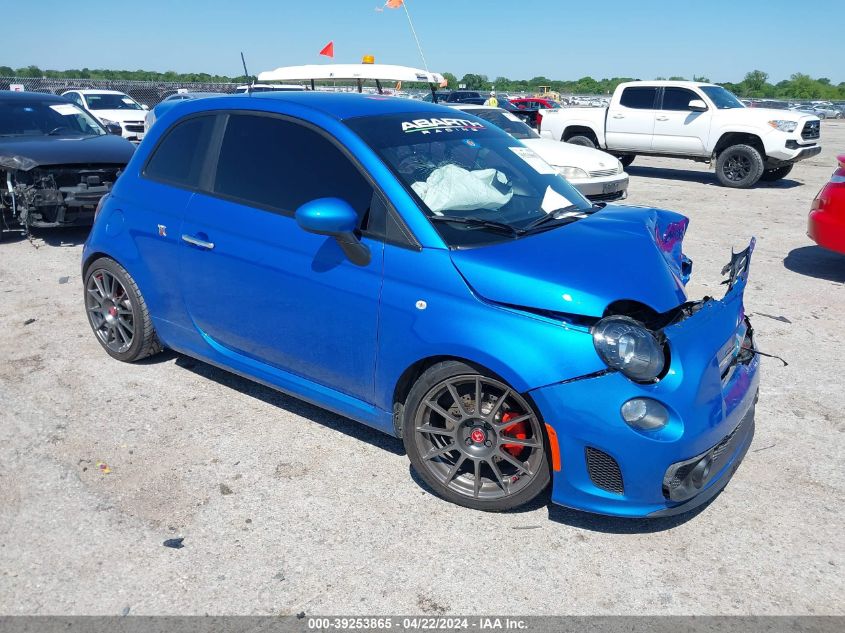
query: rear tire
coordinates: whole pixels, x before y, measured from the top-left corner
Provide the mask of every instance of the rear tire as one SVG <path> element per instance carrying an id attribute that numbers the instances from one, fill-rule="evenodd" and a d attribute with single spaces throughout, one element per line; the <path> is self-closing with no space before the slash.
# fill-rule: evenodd
<path id="1" fill-rule="evenodd" d="M 159 352 L 162 348 L 154 329 L 146 304 L 136 283 L 129 273 L 120 264 L 109 258 L 104 257 L 91 262 L 84 275 L 84 303 L 89 323 L 98 341 L 110 356 L 124 362 L 134 362 Z"/>
<path id="2" fill-rule="evenodd" d="M 507 511 L 526 504 L 543 492 L 551 478 L 545 427 L 531 403 L 499 380 L 464 363 L 448 361 L 433 365 L 421 375 L 410 391 L 403 410 L 403 442 L 414 471 L 442 498 L 456 504 L 483 511 Z M 481 406 L 475 407 L 480 398 Z"/>
<path id="3" fill-rule="evenodd" d="M 758 182 L 764 171 L 764 165 L 763 158 L 758 150 L 750 145 L 740 144 L 725 148 L 719 155 L 716 161 L 716 175 L 720 183 L 724 186 L 734 188 L 749 188 Z"/>
<path id="4" fill-rule="evenodd" d="M 596 143 L 589 137 L 582 135 L 577 135 L 569 138 L 565 141 L 571 144 L 588 147 L 593 149 L 597 149 Z"/>
<path id="5" fill-rule="evenodd" d="M 762 181 L 771 182 L 779 180 L 787 176 L 791 171 L 794 165 L 790 164 L 773 169 L 765 170 L 760 179 Z"/>

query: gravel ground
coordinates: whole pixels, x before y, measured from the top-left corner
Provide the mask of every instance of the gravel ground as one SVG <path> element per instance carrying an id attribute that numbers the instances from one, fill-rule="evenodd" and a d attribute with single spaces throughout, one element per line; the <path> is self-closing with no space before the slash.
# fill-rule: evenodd
<path id="1" fill-rule="evenodd" d="M 79 259 L 85 231 L 41 231 L 32 239 L 0 243 L 0 504 L 0 614 L 286 614 L 290 613 L 567 614 L 844 614 L 842 525 L 845 496 L 841 410 L 845 409 L 842 315 L 845 311 L 845 258 L 816 248 L 804 234 L 809 203 L 834 169 L 836 152 L 845 149 L 845 122 L 823 122 L 823 154 L 799 164 L 785 181 L 740 192 L 722 188 L 704 165 L 675 160 L 639 158 L 631 168 L 630 203 L 677 209 L 692 218 L 685 249 L 695 262 L 691 296 L 719 292 L 720 267 L 755 234 L 758 238 L 746 300 L 762 350 L 784 356 L 790 366 L 764 359 L 756 439 L 732 482 L 714 502 L 692 516 L 650 521 L 615 520 L 546 505 L 508 514 L 483 514 L 445 503 L 427 492 L 411 472 L 399 441 L 191 359 L 167 353 L 135 366 L 111 361 L 96 343 L 83 316 Z M 163 540 L 184 536 L 183 549 L 163 548 Z"/>

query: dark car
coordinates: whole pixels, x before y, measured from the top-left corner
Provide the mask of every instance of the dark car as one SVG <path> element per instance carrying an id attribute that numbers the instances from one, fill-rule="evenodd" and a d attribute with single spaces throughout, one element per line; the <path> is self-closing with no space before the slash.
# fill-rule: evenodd
<path id="1" fill-rule="evenodd" d="M 3 186 L 0 196 L 0 234 L 12 230 L 28 231 L 30 227 L 54 227 L 91 224 L 97 205 L 112 185 L 133 154 L 135 146 L 117 134 L 112 134 L 88 112 L 65 98 L 41 93 L 0 91 L 0 176 Z"/>
<path id="2" fill-rule="evenodd" d="M 483 105 L 485 101 L 485 97 L 483 97 L 479 91 L 461 90 L 455 91 L 437 91 L 436 96 L 437 102 L 444 103 L 467 103 L 479 105 Z M 423 98 L 424 101 L 430 102 L 433 100 L 431 94 L 427 94 Z"/>

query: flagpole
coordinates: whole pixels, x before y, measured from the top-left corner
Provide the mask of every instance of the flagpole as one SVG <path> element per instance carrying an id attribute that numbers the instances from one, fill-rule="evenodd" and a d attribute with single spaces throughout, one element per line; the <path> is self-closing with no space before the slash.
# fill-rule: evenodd
<path id="1" fill-rule="evenodd" d="M 426 61 L 417 35 L 407 6 L 407 0 L 405 0 L 402 4 L 406 14 L 413 36 L 415 40 L 423 63 L 424 69 L 428 72 L 427 62 Z"/>

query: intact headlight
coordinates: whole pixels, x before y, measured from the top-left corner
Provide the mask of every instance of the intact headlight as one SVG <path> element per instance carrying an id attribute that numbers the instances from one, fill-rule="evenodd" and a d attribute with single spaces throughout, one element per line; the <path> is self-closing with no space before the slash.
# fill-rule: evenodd
<path id="1" fill-rule="evenodd" d="M 638 322 L 628 317 L 612 316 L 600 320 L 592 329 L 593 340 L 596 351 L 605 363 L 611 368 L 618 370 L 631 379 L 638 382 L 654 381 L 662 372 L 665 364 L 664 350 L 653 333 Z"/>
<path id="2" fill-rule="evenodd" d="M 111 120 L 104 118 L 99 119 L 104 126 L 115 125 L 122 127 L 120 123 L 116 121 Z"/>
<path id="3" fill-rule="evenodd" d="M 559 174 L 568 179 L 579 179 L 588 178 L 588 173 L 584 170 L 580 168 L 569 166 L 557 166 L 556 168 Z"/>
<path id="4" fill-rule="evenodd" d="M 788 133 L 794 131 L 797 126 L 797 122 L 789 120 L 768 120 L 768 125 L 777 130 Z"/>

